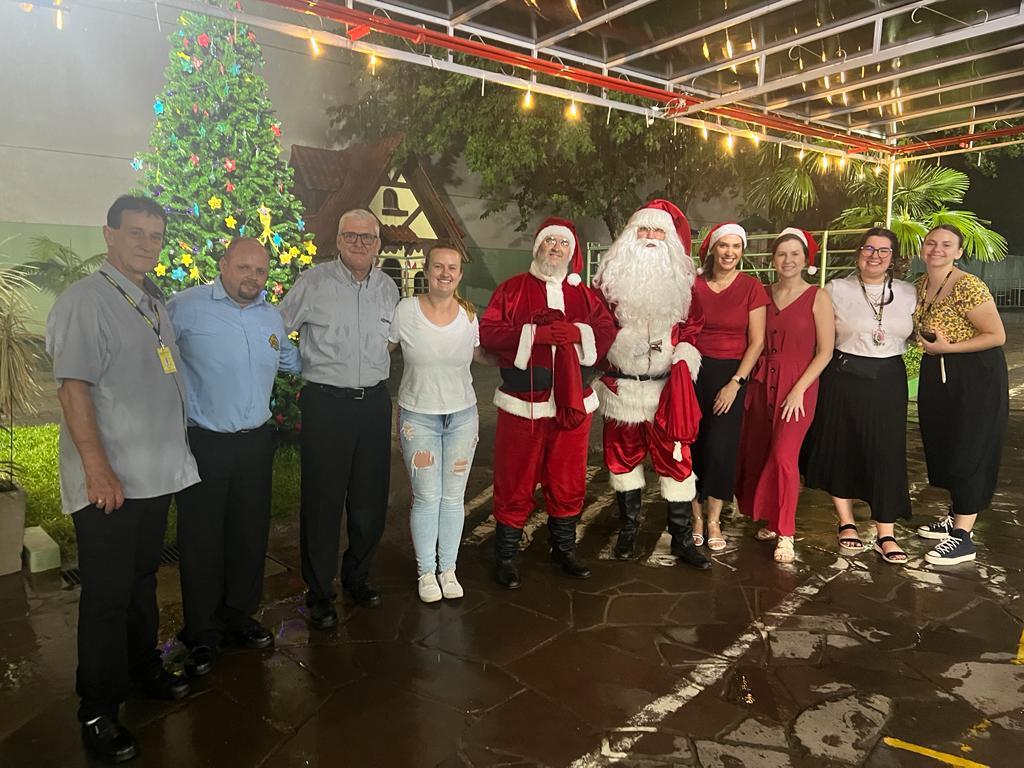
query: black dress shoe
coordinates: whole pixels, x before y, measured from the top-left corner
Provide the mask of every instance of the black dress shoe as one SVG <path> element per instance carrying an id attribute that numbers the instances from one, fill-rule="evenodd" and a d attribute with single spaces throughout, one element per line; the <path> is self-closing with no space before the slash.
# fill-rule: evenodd
<path id="1" fill-rule="evenodd" d="M 182 675 L 173 675 L 161 667 L 160 672 L 139 682 L 139 689 L 144 697 L 165 700 L 177 700 L 183 698 L 189 694 L 191 689 L 187 678 Z"/>
<path id="2" fill-rule="evenodd" d="M 501 586 L 507 589 L 512 590 L 520 588 L 521 584 L 519 572 L 516 563 L 514 559 L 500 559 L 496 561 L 495 572 L 495 579 Z"/>
<path id="3" fill-rule="evenodd" d="M 84 746 L 90 755 L 104 762 L 111 763 L 120 763 L 133 759 L 137 754 L 137 746 L 134 737 L 114 718 L 105 715 L 90 724 L 82 724 L 82 738 Z"/>
<path id="4" fill-rule="evenodd" d="M 322 629 L 329 629 L 337 626 L 337 613 L 333 603 L 327 600 L 319 600 L 310 607 L 310 622 L 315 628 Z"/>
<path id="5" fill-rule="evenodd" d="M 363 584 L 354 588 L 345 590 L 345 594 L 358 605 L 365 608 L 379 608 L 382 604 L 382 599 L 379 593 L 367 584 Z"/>
<path id="6" fill-rule="evenodd" d="M 212 670 L 217 660 L 218 656 L 215 649 L 206 645 L 199 645 L 192 648 L 187 659 L 184 666 L 186 674 L 191 678 L 204 676 Z"/>
<path id="7" fill-rule="evenodd" d="M 264 649 L 273 645 L 274 641 L 274 637 L 272 633 L 260 624 L 253 622 L 252 624 L 239 631 L 228 633 L 225 637 L 225 641 L 229 644 L 239 647 L 255 650 Z"/>
<path id="8" fill-rule="evenodd" d="M 559 565 L 564 573 L 575 578 L 582 579 L 589 579 L 592 574 L 590 570 L 577 559 L 574 552 L 564 553 L 556 550 L 552 552 L 552 558 L 555 563 Z"/>

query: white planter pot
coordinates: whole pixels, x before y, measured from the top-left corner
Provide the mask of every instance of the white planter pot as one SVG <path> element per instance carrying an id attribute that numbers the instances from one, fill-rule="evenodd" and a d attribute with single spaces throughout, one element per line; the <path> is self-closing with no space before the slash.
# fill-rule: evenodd
<path id="1" fill-rule="evenodd" d="M 24 536 L 26 493 L 20 486 L 9 492 L 0 492 L 0 576 L 20 571 L 22 567 L 22 553 Z"/>

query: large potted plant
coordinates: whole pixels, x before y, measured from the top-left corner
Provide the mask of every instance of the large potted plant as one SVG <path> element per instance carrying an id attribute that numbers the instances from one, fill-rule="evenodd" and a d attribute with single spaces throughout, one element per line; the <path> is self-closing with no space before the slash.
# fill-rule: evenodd
<path id="1" fill-rule="evenodd" d="M 21 554 L 24 536 L 25 492 L 17 483 L 18 468 L 14 453 L 14 419 L 16 414 L 34 411 L 34 397 L 40 392 L 35 377 L 36 350 L 38 338 L 29 331 L 25 320 L 28 308 L 21 290 L 34 287 L 27 279 L 27 271 L 24 267 L 5 265 L 0 267 L 0 439 L 0 560 L 0 575 L 16 572 L 21 569 Z"/>

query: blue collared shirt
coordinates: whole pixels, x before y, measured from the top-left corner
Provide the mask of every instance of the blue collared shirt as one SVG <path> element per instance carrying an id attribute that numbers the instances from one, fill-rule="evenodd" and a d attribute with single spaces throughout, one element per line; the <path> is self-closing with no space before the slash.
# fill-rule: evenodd
<path id="1" fill-rule="evenodd" d="M 226 294 L 219 276 L 213 283 L 194 287 L 174 296 L 167 305 L 180 351 L 180 367 L 187 386 L 188 424 L 218 432 L 233 432 L 260 427 L 272 416 L 269 405 L 275 376 L 278 371 L 301 373 L 301 366 L 298 351 L 287 336 L 280 312 L 261 297 L 243 308 Z"/>

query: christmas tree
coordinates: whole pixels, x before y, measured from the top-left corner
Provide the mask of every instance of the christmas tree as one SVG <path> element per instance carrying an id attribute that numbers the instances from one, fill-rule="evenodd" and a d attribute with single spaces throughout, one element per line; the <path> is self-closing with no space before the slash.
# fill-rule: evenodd
<path id="1" fill-rule="evenodd" d="M 152 103 L 155 122 L 150 141 L 151 151 L 135 156 L 131 166 L 145 175 L 139 193 L 149 195 L 163 205 L 168 214 L 165 244 L 153 277 L 168 294 L 214 279 L 218 273 L 217 262 L 233 236 L 258 237 L 271 255 L 267 299 L 276 304 L 290 288 L 301 269 L 311 264 L 316 251 L 312 234 L 306 233 L 301 202 L 292 194 L 293 171 L 281 160 L 281 128 L 269 99 L 267 85 L 260 72 L 265 63 L 254 33 L 243 24 L 185 11 L 179 18 L 179 28 L 172 35 L 165 87 Z M 275 421 L 282 430 L 298 430 L 297 378 L 279 375 L 271 404 Z"/>
<path id="2" fill-rule="evenodd" d="M 138 154 L 131 163 L 145 175 L 141 193 L 149 195 L 161 203 L 169 214 L 164 248 L 153 274 L 167 293 L 212 280 L 218 275 L 216 262 L 234 236 L 258 237 L 271 254 L 267 299 L 276 303 L 292 284 L 300 269 L 310 264 L 317 250 L 305 228 L 302 205 L 292 192 L 293 171 L 281 160 L 281 124 L 277 122 L 260 69 L 265 65 L 255 34 L 242 23 L 186 12 L 179 17 L 179 29 L 172 34 L 165 89 L 153 101 L 155 122 L 150 141 L 152 151 Z"/>

